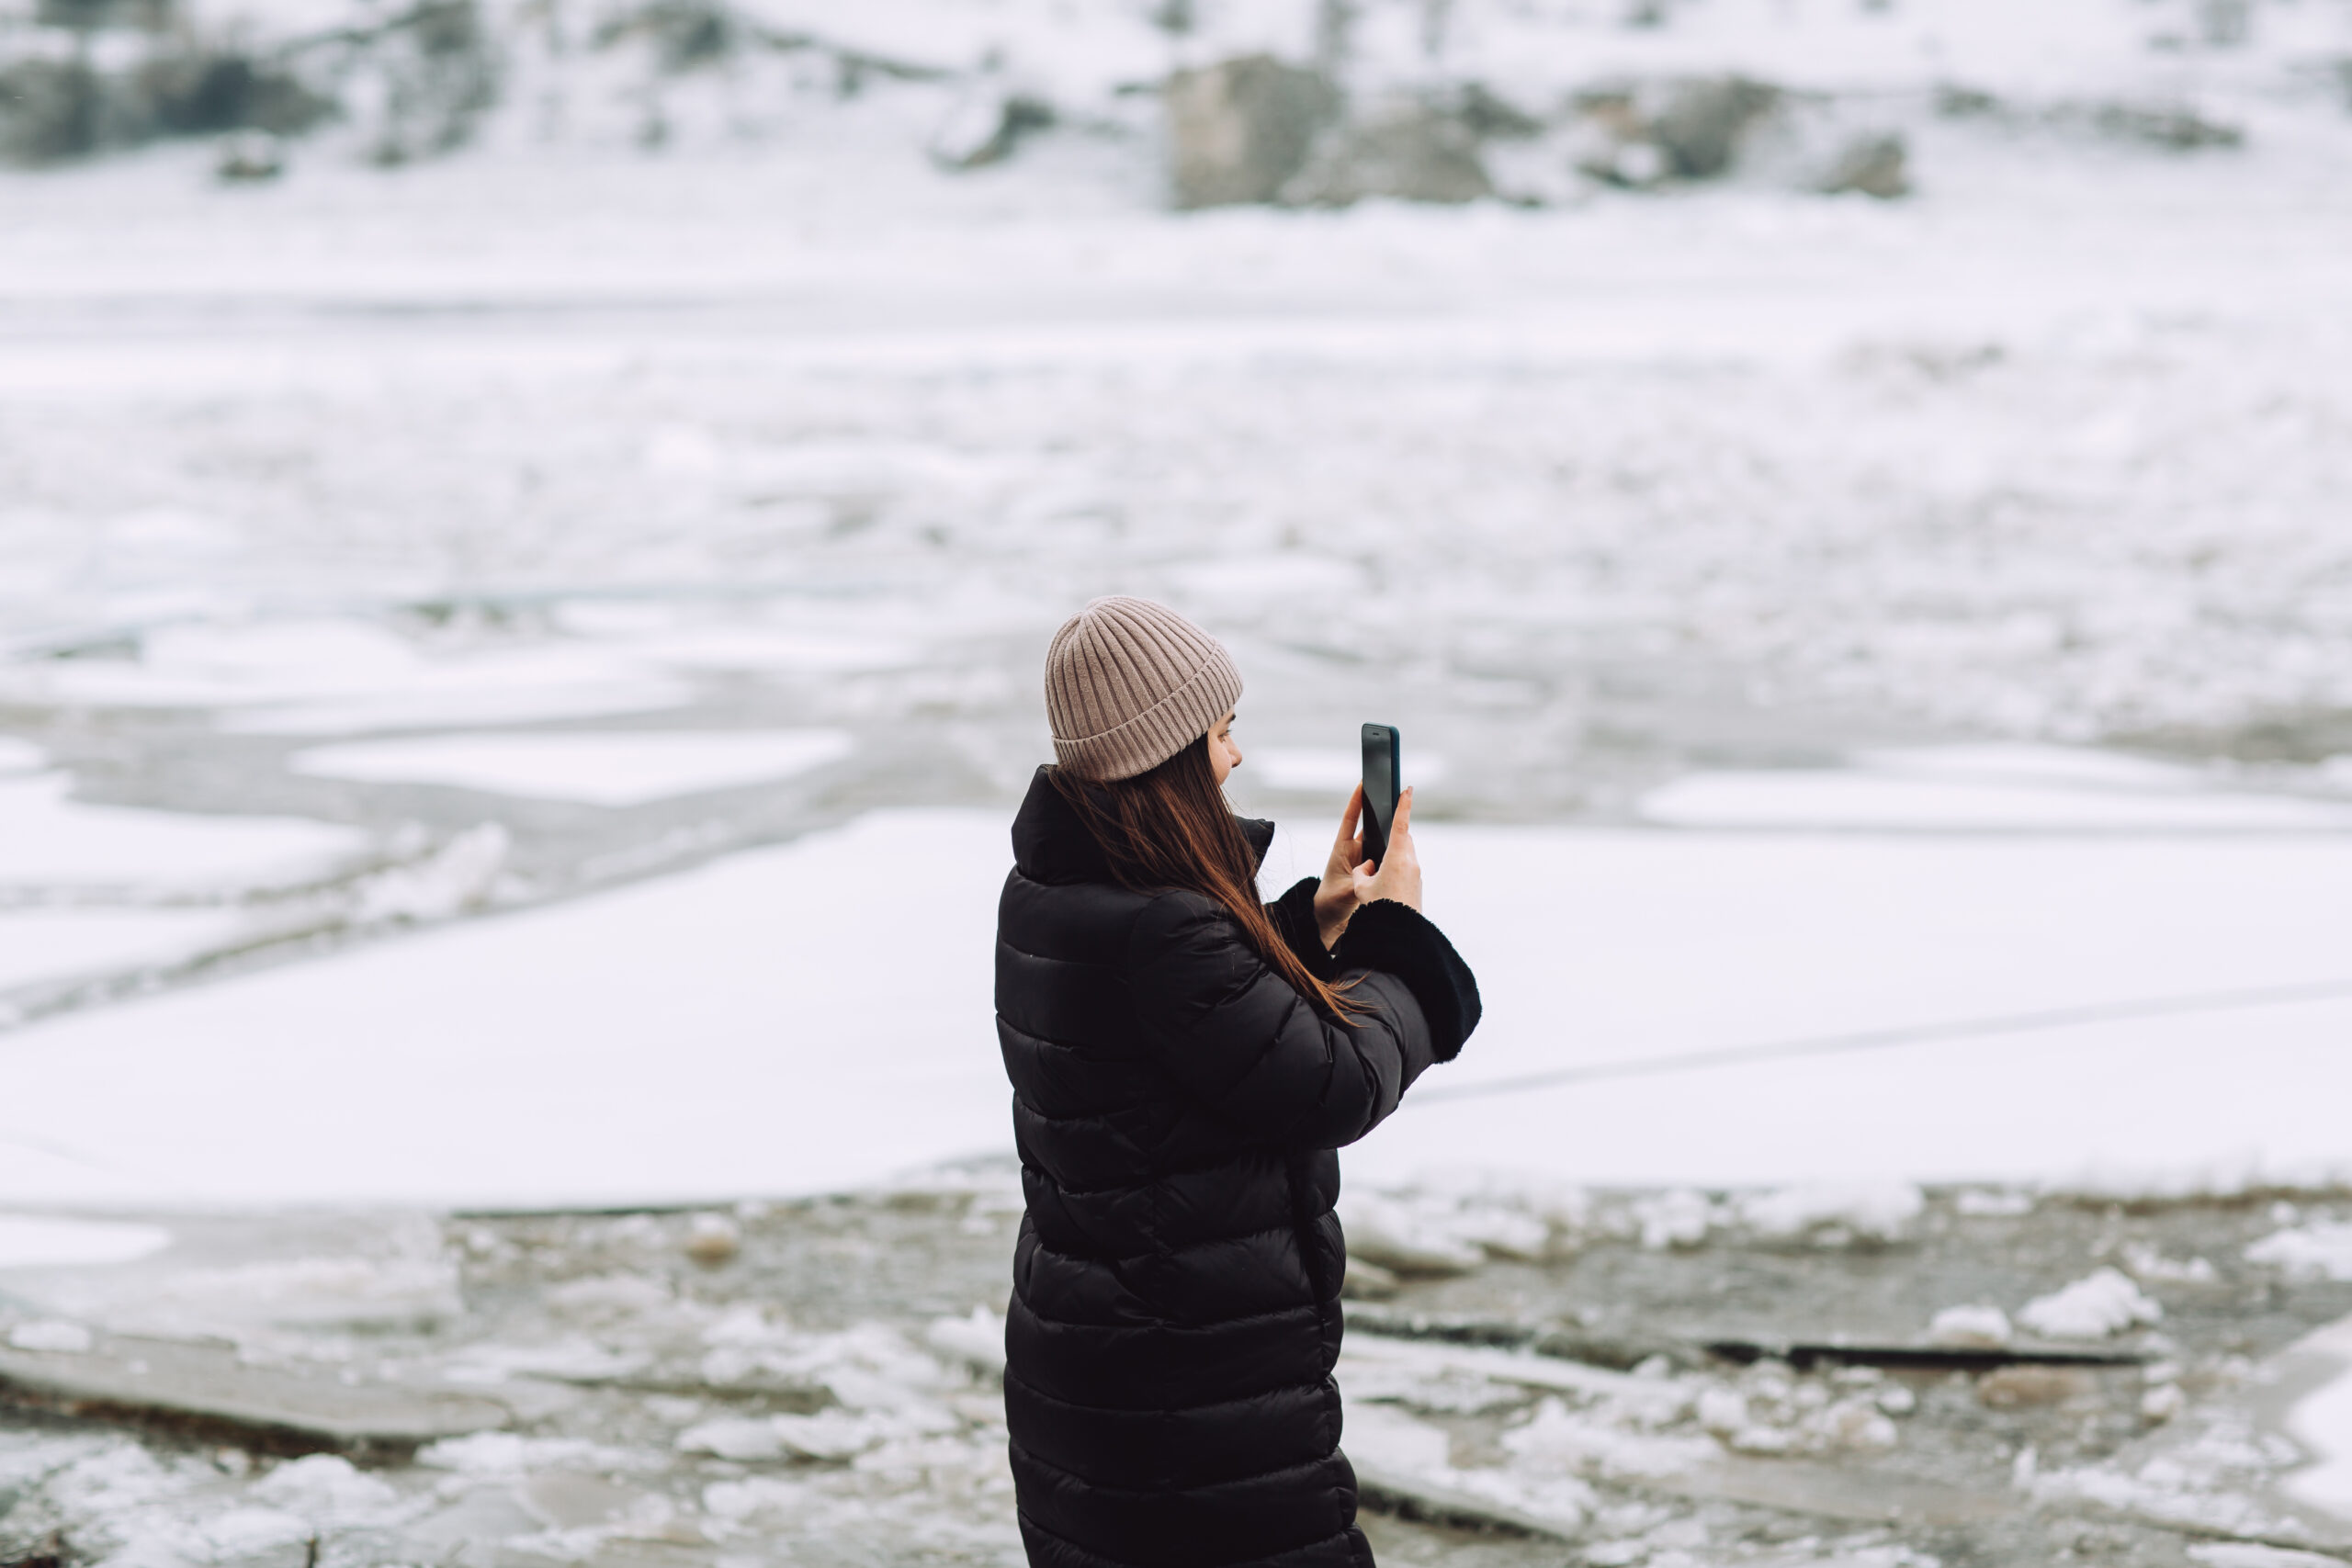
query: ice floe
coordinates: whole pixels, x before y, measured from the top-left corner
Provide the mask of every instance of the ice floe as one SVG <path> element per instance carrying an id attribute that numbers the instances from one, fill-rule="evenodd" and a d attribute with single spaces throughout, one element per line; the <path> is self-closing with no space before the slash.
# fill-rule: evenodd
<path id="1" fill-rule="evenodd" d="M 849 756 L 854 746 L 847 733 L 831 729 L 755 731 L 614 731 L 505 734 L 483 732 L 347 743 L 297 751 L 288 761 L 294 772 L 316 776 L 380 783 L 426 784 L 520 796 L 624 807 L 669 797 L 780 781 Z"/>
<path id="2" fill-rule="evenodd" d="M 297 818 L 180 813 L 89 803 L 71 798 L 72 780 L 60 772 L 0 781 L 0 884 L 96 885 L 159 888 L 274 886 L 302 883 L 327 875 L 364 848 L 366 836 L 348 829 Z"/>
<path id="3" fill-rule="evenodd" d="M 2340 831 L 2352 827 L 2352 807 L 2339 802 L 2217 789 L 2191 770 L 2093 752 L 2072 753 L 2043 747 L 1978 747 L 1863 753 L 1853 769 L 1697 773 L 1646 794 L 1637 808 L 1648 820 L 1680 828 L 2048 831 Z"/>
<path id="4" fill-rule="evenodd" d="M 162 1250 L 171 1243 L 171 1232 L 156 1225 L 115 1221 L 0 1213 L 0 1269 L 76 1267 L 130 1262 Z"/>
<path id="5" fill-rule="evenodd" d="M 2352 1282 L 2352 1224 L 2316 1222 L 2306 1225 L 2282 1230 L 2249 1247 L 2245 1255 L 2249 1260 L 2277 1266 L 2293 1276 Z"/>
<path id="6" fill-rule="evenodd" d="M 2018 1325 L 2036 1334 L 2056 1339 L 2100 1339 L 2133 1327 L 2154 1325 L 2163 1319 L 2162 1304 L 2144 1294 L 2132 1279 L 2112 1268 L 2102 1268 L 2085 1279 L 2028 1303 L 2017 1314 Z"/>

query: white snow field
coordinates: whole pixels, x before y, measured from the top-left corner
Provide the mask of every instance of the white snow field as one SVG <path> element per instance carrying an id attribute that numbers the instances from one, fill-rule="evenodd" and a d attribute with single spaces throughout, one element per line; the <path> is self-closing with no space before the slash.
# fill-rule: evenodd
<path id="1" fill-rule="evenodd" d="M 1481 973 L 1490 1010 L 1462 1060 L 1426 1079 L 1413 1105 L 1347 1157 L 1354 1178 L 1382 1183 L 1464 1164 L 1517 1168 L 1569 1180 L 1754 1184 L 1885 1178 L 2084 1181 L 2188 1190 L 2346 1173 L 2340 1107 L 2352 1087 L 2352 984 L 2341 912 L 2352 840 L 2341 836 L 1925 836 L 1488 828 L 1429 824 L 1430 909 Z M 1008 1101 L 989 1018 L 994 897 L 1010 856 L 1001 813 L 876 812 L 844 829 L 629 890 L 448 929 L 20 1031 L 0 1045 L 0 1188 L 24 1201 L 580 1203 L 707 1199 L 854 1187 L 923 1163 L 1009 1149 Z M 1328 830 L 1293 825 L 1278 840 L 1275 875 L 1315 862 Z M 1778 1043 L 1781 1054 L 1671 1070 L 1685 1055 Z M 1909 1043 L 1851 1036 L 1925 1028 Z"/>

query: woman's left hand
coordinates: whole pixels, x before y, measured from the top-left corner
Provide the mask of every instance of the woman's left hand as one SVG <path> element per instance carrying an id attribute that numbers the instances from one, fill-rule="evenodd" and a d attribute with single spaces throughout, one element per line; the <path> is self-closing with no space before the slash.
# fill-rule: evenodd
<path id="1" fill-rule="evenodd" d="M 1360 829 L 1364 794 L 1360 784 L 1351 796 L 1313 903 L 1321 944 L 1328 951 L 1335 948 L 1360 903 L 1354 871 L 1363 861 L 1363 846 Z"/>

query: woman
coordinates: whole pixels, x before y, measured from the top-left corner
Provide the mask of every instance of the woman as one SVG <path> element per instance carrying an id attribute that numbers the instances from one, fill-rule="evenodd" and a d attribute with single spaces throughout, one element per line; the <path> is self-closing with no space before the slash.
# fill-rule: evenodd
<path id="1" fill-rule="evenodd" d="M 1325 871 L 1263 906 L 1253 883 L 1273 828 L 1233 815 L 1220 787 L 1242 757 L 1229 732 L 1242 683 L 1224 647 L 1164 606 L 1126 597 L 1096 600 L 1059 630 L 1048 653 L 1046 693 L 1058 765 L 1040 769 L 1012 829 L 1016 863 L 1001 899 L 996 1005 L 1027 1196 L 1007 1330 L 1006 1402 L 1022 1528 L 1030 1562 L 1057 1568 L 1369 1565 L 1331 1374 L 1341 1338 L 1338 1149 L 1376 1126 L 1423 1069 L 1455 1055 L 1480 1014 L 1476 982 L 1442 934 L 1423 919 L 1408 791 L 1382 864 L 1363 863 L 1357 792 Z"/>

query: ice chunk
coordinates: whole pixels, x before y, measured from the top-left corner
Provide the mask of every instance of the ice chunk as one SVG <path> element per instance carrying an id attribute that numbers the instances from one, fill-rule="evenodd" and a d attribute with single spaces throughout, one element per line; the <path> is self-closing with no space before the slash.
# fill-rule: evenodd
<path id="1" fill-rule="evenodd" d="M 1763 1235 L 1784 1237 L 1810 1235 L 1825 1239 L 1834 1232 L 1846 1237 L 1884 1242 L 1899 1238 L 1924 1210 L 1925 1199 L 1919 1188 L 1906 1181 L 1828 1183 L 1796 1186 L 1743 1199 L 1737 1207 L 1741 1219 Z"/>
<path id="2" fill-rule="evenodd" d="M 785 1451 L 785 1441 L 769 1418 L 727 1417 L 698 1424 L 681 1432 L 674 1440 L 678 1450 L 686 1453 L 705 1453 L 730 1461 L 751 1461 L 780 1458 Z"/>
<path id="3" fill-rule="evenodd" d="M 1677 1190 L 1636 1201 L 1633 1212 L 1642 1247 L 1657 1251 L 1672 1247 L 1694 1247 L 1703 1242 L 1716 1220 L 1715 1206 L 1702 1193 L 1689 1190 Z"/>
<path id="4" fill-rule="evenodd" d="M 2011 1190 L 1987 1190 L 1971 1189 L 1959 1193 L 1955 1200 L 1955 1210 L 1963 1217 L 2014 1217 L 2030 1213 L 2036 1204 L 2032 1193 Z"/>
<path id="5" fill-rule="evenodd" d="M 1451 1212 L 1411 1203 L 1403 1200 L 1370 1194 L 1349 1194 L 1341 1199 L 1338 1212 L 1351 1252 L 1402 1274 L 1455 1274 L 1474 1269 L 1485 1260 L 1482 1248 L 1450 1224 Z"/>
<path id="6" fill-rule="evenodd" d="M 129 1262 L 161 1250 L 171 1242 L 171 1233 L 154 1225 L 0 1214 L 0 1269 L 84 1266 Z"/>
<path id="7" fill-rule="evenodd" d="M 2030 1301 L 2018 1314 L 2018 1323 L 2031 1332 L 2050 1338 L 2098 1339 L 2137 1325 L 2153 1325 L 2163 1318 L 2162 1305 L 2143 1293 L 2131 1279 L 2112 1268 L 2102 1268 L 2088 1277 L 2051 1294 Z"/>
<path id="8" fill-rule="evenodd" d="M 38 1320 L 15 1325 L 8 1333 L 8 1345 L 20 1350 L 76 1354 L 87 1353 L 93 1347 L 93 1337 L 89 1329 L 80 1325 L 60 1320 Z"/>
<path id="9" fill-rule="evenodd" d="M 254 1496 L 318 1524 L 356 1522 L 354 1517 L 390 1506 L 399 1500 L 399 1493 L 380 1479 L 356 1470 L 347 1460 L 333 1455 L 318 1454 L 297 1459 L 277 1467 L 253 1488 Z"/>
<path id="10" fill-rule="evenodd" d="M 2187 1547 L 2187 1557 L 2202 1568 L 2340 1568 L 2343 1559 L 2312 1552 L 2247 1542 L 2215 1542 Z"/>
<path id="11" fill-rule="evenodd" d="M 1996 1348 L 2008 1345 L 2014 1336 L 2011 1323 L 2006 1313 L 1993 1305 L 1959 1305 L 1939 1310 L 1931 1320 L 1928 1336 L 1935 1344 L 1958 1348 Z"/>
<path id="12" fill-rule="evenodd" d="M 2245 1255 L 2249 1261 L 2275 1266 L 2297 1277 L 2352 1282 L 2352 1224 L 2319 1224 L 2278 1232 L 2251 1245 Z"/>
<path id="13" fill-rule="evenodd" d="M 393 867 L 362 879 L 356 887 L 355 924 L 401 920 L 423 922 L 444 919 L 487 903 L 505 865 L 511 847 L 511 835 L 501 823 L 483 823 L 458 834 L 432 854 L 413 864 Z"/>
<path id="14" fill-rule="evenodd" d="M 1006 1364 L 1004 1319 L 983 1305 L 976 1305 L 967 1318 L 945 1316 L 934 1319 L 926 1334 L 927 1344 L 990 1375 L 1001 1375 Z"/>

